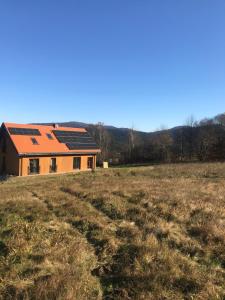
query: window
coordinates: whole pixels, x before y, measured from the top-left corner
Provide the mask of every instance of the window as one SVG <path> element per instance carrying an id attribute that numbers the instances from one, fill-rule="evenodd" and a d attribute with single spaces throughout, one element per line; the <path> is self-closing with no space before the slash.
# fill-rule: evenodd
<path id="1" fill-rule="evenodd" d="M 29 161 L 28 174 L 38 174 L 40 171 L 39 163 L 39 159 L 30 159 Z"/>
<path id="2" fill-rule="evenodd" d="M 57 171 L 56 158 L 51 158 L 50 173 L 52 172 L 56 172 Z"/>
<path id="3" fill-rule="evenodd" d="M 36 139 L 37 138 L 31 138 L 31 140 L 33 144 L 34 145 L 38 145 L 38 143 Z"/>
<path id="4" fill-rule="evenodd" d="M 74 157 L 73 160 L 73 169 L 80 169 L 81 167 L 81 157 Z"/>
<path id="5" fill-rule="evenodd" d="M 87 165 L 88 169 L 93 169 L 93 157 L 88 157 Z"/>
<path id="6" fill-rule="evenodd" d="M 53 140 L 53 138 L 51 134 L 49 133 L 47 133 L 46 136 L 47 136 L 49 140 Z"/>

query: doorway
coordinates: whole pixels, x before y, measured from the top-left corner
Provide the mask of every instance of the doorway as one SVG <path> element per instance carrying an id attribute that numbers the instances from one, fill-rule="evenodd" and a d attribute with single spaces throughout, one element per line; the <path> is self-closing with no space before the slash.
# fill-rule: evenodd
<path id="1" fill-rule="evenodd" d="M 30 159 L 29 163 L 29 167 L 28 174 L 39 174 L 40 170 L 39 163 L 39 159 Z"/>
<path id="2" fill-rule="evenodd" d="M 77 169 L 77 170 L 81 168 L 81 157 L 74 157 L 73 160 L 73 169 Z"/>
<path id="3" fill-rule="evenodd" d="M 93 169 L 93 157 L 88 157 L 87 165 L 88 169 Z"/>
<path id="4" fill-rule="evenodd" d="M 56 172 L 57 171 L 56 158 L 51 158 L 50 173 L 52 172 Z"/>

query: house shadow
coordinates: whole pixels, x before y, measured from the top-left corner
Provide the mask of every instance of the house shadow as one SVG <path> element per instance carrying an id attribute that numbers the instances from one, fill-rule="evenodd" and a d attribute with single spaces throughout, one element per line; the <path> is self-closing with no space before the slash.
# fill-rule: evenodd
<path id="1" fill-rule="evenodd" d="M 8 180 L 10 176 L 6 174 L 0 174 L 0 182 L 4 182 Z"/>

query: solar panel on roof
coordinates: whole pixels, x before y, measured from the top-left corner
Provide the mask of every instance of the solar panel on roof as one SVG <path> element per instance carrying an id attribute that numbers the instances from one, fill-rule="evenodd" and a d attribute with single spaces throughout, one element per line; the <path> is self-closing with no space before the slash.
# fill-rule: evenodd
<path id="1" fill-rule="evenodd" d="M 86 144 L 88 143 L 82 144 L 84 143 L 66 143 L 66 147 L 67 146 L 69 150 L 77 150 L 81 149 L 86 150 L 93 149 L 91 150 L 96 149 L 98 148 L 96 144 L 94 143 Z"/>
<path id="2" fill-rule="evenodd" d="M 28 128 L 19 128 L 9 127 L 8 129 L 11 135 L 25 135 L 40 136 L 41 134 L 39 130 L 38 129 Z"/>
<path id="3" fill-rule="evenodd" d="M 78 142 L 83 143 L 89 143 L 93 142 L 93 139 L 90 137 L 59 137 L 57 138 L 60 143 L 74 143 Z"/>
<path id="4" fill-rule="evenodd" d="M 81 136 L 83 137 L 87 136 L 85 137 L 90 137 L 88 133 L 86 132 L 82 132 L 70 131 L 54 130 L 52 131 L 56 137 L 69 137 L 67 136 L 74 137 L 79 137 Z"/>
<path id="5" fill-rule="evenodd" d="M 53 130 L 53 132 L 59 142 L 62 143 L 66 144 L 69 150 L 84 149 L 82 150 L 91 149 L 98 149 L 98 147 L 91 136 L 90 136 L 88 132 L 65 131 L 61 130 Z"/>

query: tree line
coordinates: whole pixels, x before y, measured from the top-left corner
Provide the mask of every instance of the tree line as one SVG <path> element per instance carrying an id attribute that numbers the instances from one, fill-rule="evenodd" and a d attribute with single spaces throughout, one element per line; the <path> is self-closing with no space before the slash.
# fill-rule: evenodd
<path id="1" fill-rule="evenodd" d="M 100 147 L 102 151 L 97 160 L 100 164 L 104 161 L 108 161 L 113 164 L 140 163 L 158 163 L 201 161 L 220 161 L 225 160 L 225 113 L 210 119 L 206 119 L 196 122 L 193 117 L 189 117 L 185 125 L 169 129 L 165 129 L 150 133 L 146 133 L 134 130 L 133 128 L 127 129 L 111 128 L 105 127 L 103 123 L 99 123 L 96 125 L 89 125 L 88 130 Z"/>

